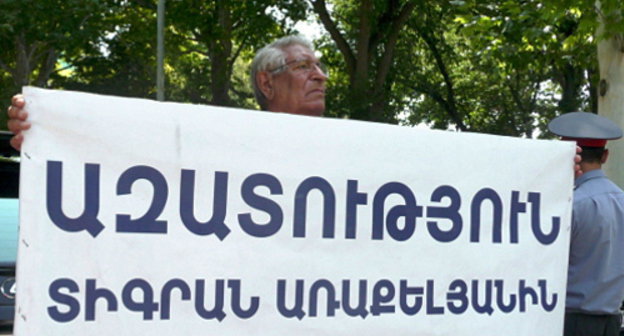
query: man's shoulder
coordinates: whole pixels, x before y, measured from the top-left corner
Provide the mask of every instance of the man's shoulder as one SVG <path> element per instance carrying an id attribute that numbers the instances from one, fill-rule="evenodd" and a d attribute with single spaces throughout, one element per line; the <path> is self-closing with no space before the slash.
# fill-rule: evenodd
<path id="1" fill-rule="evenodd" d="M 574 192 L 574 202 L 584 202 L 590 199 L 597 198 L 602 196 L 611 195 L 621 199 L 624 203 L 624 191 L 617 185 L 605 176 L 598 177 L 589 179 L 577 187 Z"/>

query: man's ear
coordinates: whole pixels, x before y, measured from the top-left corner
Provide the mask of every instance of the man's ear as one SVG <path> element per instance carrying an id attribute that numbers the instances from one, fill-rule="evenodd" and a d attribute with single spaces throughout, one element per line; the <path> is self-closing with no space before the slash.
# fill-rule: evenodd
<path id="1" fill-rule="evenodd" d="M 264 71 L 261 71 L 257 73 L 256 78 L 256 82 L 258 86 L 258 87 L 263 94 L 267 100 L 271 100 L 273 98 L 274 92 L 272 77 L 268 72 Z"/>
<path id="2" fill-rule="evenodd" d="M 607 149 L 605 149 L 602 155 L 601 160 L 601 164 L 607 163 L 605 162 L 607 161 L 609 154 L 609 150 Z"/>

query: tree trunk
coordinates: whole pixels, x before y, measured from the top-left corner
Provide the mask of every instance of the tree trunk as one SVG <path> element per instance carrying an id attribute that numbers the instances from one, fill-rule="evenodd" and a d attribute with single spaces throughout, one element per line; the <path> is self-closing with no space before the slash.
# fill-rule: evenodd
<path id="1" fill-rule="evenodd" d="M 557 77 L 562 89 L 562 96 L 558 104 L 559 108 L 562 113 L 575 112 L 580 111 L 581 99 L 579 99 L 580 93 L 584 79 L 583 76 L 584 69 L 576 67 L 570 63 L 567 63 L 557 70 L 559 73 Z"/>
<path id="2" fill-rule="evenodd" d="M 222 106 L 228 106 L 232 105 L 229 95 L 231 67 L 229 58 L 232 52 L 232 43 L 231 39 L 232 23 L 229 1 L 216 1 L 215 18 L 219 24 L 216 30 L 218 37 L 208 42 L 210 47 L 210 58 L 212 63 L 211 68 L 211 78 L 212 104 Z"/>
<path id="3" fill-rule="evenodd" d="M 624 40 L 621 34 L 608 39 L 600 41 L 598 45 L 598 54 L 600 73 L 600 81 L 598 99 L 598 110 L 599 114 L 611 120 L 624 129 Z M 621 187 L 624 187 L 624 140 L 609 141 L 607 145 L 610 151 L 610 156 L 604 168 L 607 175 L 617 184 Z"/>
<path id="4" fill-rule="evenodd" d="M 345 61 L 346 71 L 349 77 L 349 87 L 348 100 L 351 110 L 350 118 L 354 119 L 385 122 L 396 122 L 395 116 L 389 116 L 384 113 L 388 104 L 388 97 L 389 93 L 388 74 L 393 63 L 394 51 L 401 31 L 416 6 L 416 2 L 408 1 L 401 6 L 401 1 L 393 0 L 387 0 L 385 12 L 381 14 L 375 14 L 375 6 L 376 2 L 371 0 L 355 1 L 358 7 L 357 13 L 359 25 L 354 33 L 353 48 L 349 44 L 345 35 L 341 32 L 336 23 L 330 16 L 326 6 L 325 0 L 310 0 L 314 10 L 336 44 Z M 383 51 L 379 52 L 379 45 L 383 45 Z"/>
<path id="5" fill-rule="evenodd" d="M 32 52 L 28 46 L 25 40 L 24 33 L 17 35 L 15 40 L 16 54 L 16 65 L 14 70 L 12 74 L 14 83 L 19 90 L 21 87 L 30 83 L 31 65 Z"/>

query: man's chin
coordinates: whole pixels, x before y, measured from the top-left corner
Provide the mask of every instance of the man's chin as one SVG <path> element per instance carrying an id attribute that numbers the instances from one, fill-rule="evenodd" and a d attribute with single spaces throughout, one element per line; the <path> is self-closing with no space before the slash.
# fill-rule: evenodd
<path id="1" fill-rule="evenodd" d="M 318 107 L 310 110 L 305 114 L 311 116 L 315 116 L 319 117 L 323 116 L 325 110 L 325 106 L 324 105 L 320 107 Z"/>
<path id="2" fill-rule="evenodd" d="M 325 104 L 323 103 L 318 103 L 316 104 L 307 104 L 298 110 L 295 114 L 310 116 L 315 116 L 319 117 L 323 115 L 325 110 Z"/>
<path id="3" fill-rule="evenodd" d="M 321 116 L 324 114 L 326 106 L 324 96 L 323 99 L 319 99 L 319 100 L 316 104 L 312 105 L 314 106 L 314 112 L 316 116 Z"/>

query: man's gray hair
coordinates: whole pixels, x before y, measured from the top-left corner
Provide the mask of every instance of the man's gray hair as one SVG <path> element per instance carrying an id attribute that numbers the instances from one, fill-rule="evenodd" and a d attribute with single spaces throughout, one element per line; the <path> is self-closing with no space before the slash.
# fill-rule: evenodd
<path id="1" fill-rule="evenodd" d="M 259 72 L 266 71 L 277 68 L 286 64 L 286 56 L 283 49 L 293 45 L 299 45 L 314 51 L 312 43 L 305 38 L 299 35 L 289 35 L 276 40 L 262 48 L 256 53 L 251 66 L 251 74 L 250 78 L 256 100 L 263 110 L 267 109 L 267 103 L 266 98 L 258 86 L 256 77 Z"/>

